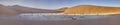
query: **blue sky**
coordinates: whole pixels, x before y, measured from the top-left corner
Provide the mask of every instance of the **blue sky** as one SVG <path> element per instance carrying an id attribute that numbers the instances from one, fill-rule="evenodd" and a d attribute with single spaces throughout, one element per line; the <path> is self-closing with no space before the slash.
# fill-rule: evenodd
<path id="1" fill-rule="evenodd" d="M 83 4 L 90 4 L 97 5 L 110 6 L 115 6 L 119 7 L 120 5 L 120 0 L 0 0 L 0 4 L 9 5 L 17 5 L 15 4 L 25 6 L 36 8 L 51 9 L 56 9 L 64 7 L 69 7 L 78 5 Z"/>

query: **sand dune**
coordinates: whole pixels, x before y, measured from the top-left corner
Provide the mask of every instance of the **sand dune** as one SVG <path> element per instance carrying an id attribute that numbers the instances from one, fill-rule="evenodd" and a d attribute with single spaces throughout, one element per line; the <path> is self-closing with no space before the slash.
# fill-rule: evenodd
<path id="1" fill-rule="evenodd" d="M 60 12 L 67 14 L 96 14 L 100 13 L 98 14 L 105 13 L 120 13 L 120 7 L 115 7 L 103 6 L 89 5 L 80 5 L 67 8 L 69 7 L 65 7 L 55 10 L 42 9 L 38 9 L 29 7 L 26 7 L 18 5 L 8 6 L 0 5 L 0 14 L 3 15 L 5 14 L 10 15 L 8 14 L 12 15 L 13 13 L 13 15 L 21 13 L 62 13 Z"/>
<path id="2" fill-rule="evenodd" d="M 2 5 L 0 5 L 0 16 L 7 15 L 17 15 L 17 12 L 13 10 L 11 10 Z"/>
<path id="3" fill-rule="evenodd" d="M 40 9 L 28 7 L 21 6 L 17 5 L 9 6 L 0 5 L 0 15 L 18 15 L 20 13 L 58 13 L 62 11 L 52 10 L 44 9 Z"/>
<path id="4" fill-rule="evenodd" d="M 69 14 L 94 14 L 107 13 L 120 13 L 120 7 L 114 7 L 102 6 L 90 5 L 77 5 L 79 6 L 75 6 L 70 8 L 66 10 L 64 10 L 66 11 L 62 13 Z"/>
<path id="5" fill-rule="evenodd" d="M 18 11 L 20 13 L 57 13 L 61 11 L 52 10 L 44 9 L 39 9 L 27 7 L 16 5 L 8 7 L 13 10 Z"/>

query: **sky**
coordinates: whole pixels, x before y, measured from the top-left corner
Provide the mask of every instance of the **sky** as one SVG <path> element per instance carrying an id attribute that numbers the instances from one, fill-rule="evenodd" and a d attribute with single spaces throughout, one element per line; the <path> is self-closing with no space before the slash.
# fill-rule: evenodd
<path id="1" fill-rule="evenodd" d="M 120 7 L 120 0 L 0 0 L 0 4 L 9 5 L 19 5 L 29 7 L 37 8 L 50 9 L 58 9 L 64 7 L 70 7 L 83 4 L 87 4 L 96 5 L 109 6 L 113 6 Z"/>

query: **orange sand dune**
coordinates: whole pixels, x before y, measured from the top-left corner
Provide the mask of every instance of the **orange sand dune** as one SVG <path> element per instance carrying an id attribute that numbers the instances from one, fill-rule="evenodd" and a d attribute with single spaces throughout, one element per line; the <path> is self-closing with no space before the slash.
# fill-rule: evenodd
<path id="1" fill-rule="evenodd" d="M 75 6 L 70 8 L 66 10 L 64 10 L 66 11 L 62 13 L 69 14 L 94 14 L 107 13 L 120 13 L 120 7 L 114 7 L 102 6 L 90 5 L 77 5 L 79 6 Z"/>

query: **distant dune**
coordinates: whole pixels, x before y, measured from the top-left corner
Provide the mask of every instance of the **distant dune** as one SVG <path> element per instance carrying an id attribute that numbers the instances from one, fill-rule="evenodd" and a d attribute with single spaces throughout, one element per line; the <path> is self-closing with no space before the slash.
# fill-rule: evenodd
<path id="1" fill-rule="evenodd" d="M 6 6 L 0 5 L 0 16 L 7 15 L 17 15 L 17 12 L 13 10 L 6 8 Z"/>
<path id="2" fill-rule="evenodd" d="M 20 13 L 59 13 L 61 11 L 54 10 L 42 9 L 33 8 L 27 7 L 16 5 L 12 6 L 9 7 L 9 8 L 16 11 Z"/>
<path id="3" fill-rule="evenodd" d="M 44 9 L 40 9 L 28 7 L 21 6 L 17 5 L 9 6 L 0 5 L 0 15 L 17 15 L 21 13 L 59 13 L 63 11 L 52 10 Z"/>
<path id="4" fill-rule="evenodd" d="M 120 13 L 120 7 L 114 7 L 102 6 L 90 5 L 77 5 L 79 6 L 70 7 L 69 9 L 65 10 L 66 11 L 62 13 L 69 14 L 94 14 L 107 13 Z"/>

